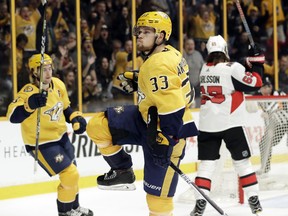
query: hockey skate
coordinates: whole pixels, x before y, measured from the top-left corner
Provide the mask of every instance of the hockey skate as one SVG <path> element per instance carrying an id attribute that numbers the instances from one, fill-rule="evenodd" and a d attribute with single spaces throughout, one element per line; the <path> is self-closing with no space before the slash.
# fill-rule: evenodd
<path id="1" fill-rule="evenodd" d="M 74 211 L 82 213 L 81 214 L 81 216 L 93 216 L 93 213 L 90 209 L 79 206 L 78 208 L 74 209 Z"/>
<path id="2" fill-rule="evenodd" d="M 111 169 L 109 172 L 102 175 L 97 178 L 97 181 L 99 189 L 106 190 L 135 190 L 136 188 L 134 184 L 133 183 L 135 180 L 135 176 L 133 171 L 131 167 L 130 169 L 116 170 Z"/>
<path id="3" fill-rule="evenodd" d="M 206 207 L 207 201 L 203 199 L 200 199 L 196 201 L 196 204 L 193 210 L 190 214 L 190 216 L 202 216 Z"/>
<path id="4" fill-rule="evenodd" d="M 260 203 L 259 200 L 258 196 L 253 196 L 249 198 L 248 201 L 249 205 L 251 209 L 252 213 L 257 215 L 258 213 L 262 212 L 262 208 Z"/>
<path id="5" fill-rule="evenodd" d="M 76 210 L 73 209 L 67 212 L 59 212 L 58 215 L 61 216 L 86 216 L 86 215 L 81 213 L 81 212 L 76 211 Z"/>

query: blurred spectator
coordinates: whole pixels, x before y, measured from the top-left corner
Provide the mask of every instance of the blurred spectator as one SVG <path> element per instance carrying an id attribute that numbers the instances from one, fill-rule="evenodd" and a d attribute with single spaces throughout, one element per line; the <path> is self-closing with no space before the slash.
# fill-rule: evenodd
<path id="1" fill-rule="evenodd" d="M 63 82 L 64 78 L 64 71 L 71 68 L 72 70 L 76 68 L 76 65 L 72 58 L 69 54 L 68 47 L 67 49 L 68 40 L 63 38 L 63 39 L 59 41 L 58 46 L 57 52 L 56 53 L 51 55 L 52 60 L 53 58 L 54 70 L 54 75 L 61 79 Z"/>
<path id="2" fill-rule="evenodd" d="M 98 80 L 97 82 L 97 77 L 95 68 L 95 64 L 96 56 L 93 48 L 91 38 L 89 37 L 87 37 L 82 40 L 82 48 L 81 52 L 82 60 L 82 80 L 85 80 L 86 76 L 90 76 L 92 84 L 96 87 Z"/>
<path id="3" fill-rule="evenodd" d="M 22 33 L 16 37 L 16 59 L 17 73 L 20 73 L 23 67 L 24 47 L 25 49 L 26 44 L 28 43 L 28 39 L 26 35 Z M 10 73 L 12 76 L 12 63 L 10 66 Z"/>
<path id="4" fill-rule="evenodd" d="M 247 23 L 251 31 L 252 36 L 254 40 L 256 43 L 260 43 L 268 38 L 265 30 L 265 25 L 269 17 L 269 14 L 267 10 L 266 9 L 266 13 L 262 16 L 259 12 L 259 11 L 258 7 L 254 6 L 253 6 L 249 8 L 247 12 L 248 14 L 247 19 Z"/>
<path id="5" fill-rule="evenodd" d="M 201 68 L 204 63 L 204 60 L 200 52 L 196 50 L 195 49 L 195 43 L 193 38 L 187 38 L 184 43 L 184 51 L 183 56 L 186 60 L 189 67 L 189 79 L 191 83 L 195 90 L 195 97 L 198 98 L 200 97 L 200 82 L 199 77 Z M 197 100 L 196 103 L 196 107 L 198 107 L 201 105 L 197 103 L 200 101 L 198 100 Z"/>
<path id="6" fill-rule="evenodd" d="M 284 26 L 283 24 L 285 20 L 285 17 L 283 11 L 282 4 L 281 0 L 276 0 L 277 14 L 277 30 L 278 40 L 280 43 L 284 43 L 286 40 L 286 36 L 284 32 Z M 262 0 L 261 5 L 261 12 L 262 16 L 264 16 L 266 12 L 267 11 L 268 11 L 269 17 L 266 23 L 266 30 L 268 37 L 271 37 L 273 32 L 273 1 L 269 0 Z"/>
<path id="7" fill-rule="evenodd" d="M 142 7 L 143 7 L 147 10 L 144 12 L 151 11 L 161 11 L 166 13 L 170 18 L 170 11 L 169 4 L 167 0 L 144 0 L 146 1 L 142 1 Z"/>
<path id="8" fill-rule="evenodd" d="M 96 10 L 92 9 L 89 22 L 95 24 L 95 26 L 94 39 L 98 39 L 100 36 L 100 32 L 103 25 L 105 25 L 110 28 L 112 25 L 112 19 L 111 15 L 107 13 L 106 8 L 106 4 L 104 0 L 99 0 L 95 2 L 95 9 Z"/>
<path id="9" fill-rule="evenodd" d="M 139 51 L 136 55 L 135 63 L 132 58 L 132 53 L 129 53 L 127 57 L 126 69 L 124 70 L 126 71 L 139 70 L 139 69 L 143 63 L 144 61 L 145 56 L 143 54 L 142 56 L 140 52 Z M 133 69 L 133 63 L 135 64 Z"/>
<path id="10" fill-rule="evenodd" d="M 24 57 L 24 48 L 28 42 L 28 39 L 26 35 L 22 33 L 16 37 L 16 58 L 17 76 L 17 84 L 18 92 L 25 84 L 29 83 L 29 71 L 25 70 L 27 69 L 25 66 L 26 60 Z M 9 76 L 12 77 L 13 70 L 13 66 L 11 62 L 9 69 Z"/>
<path id="11" fill-rule="evenodd" d="M 102 25 L 100 33 L 100 37 L 98 39 L 94 39 L 93 42 L 93 47 L 95 51 L 97 57 L 100 59 L 103 57 L 110 58 L 112 53 L 113 49 L 112 41 L 110 37 L 110 33 L 107 25 Z"/>
<path id="12" fill-rule="evenodd" d="M 60 5 L 60 9 L 63 15 L 63 18 L 67 24 L 70 31 L 71 33 L 71 31 L 75 32 L 76 30 L 76 15 L 75 17 L 76 11 L 76 1 L 72 0 L 62 0 Z"/>
<path id="13" fill-rule="evenodd" d="M 94 85 L 92 77 L 89 75 L 87 75 L 83 81 L 82 96 L 83 103 L 89 104 L 91 102 L 97 98 L 101 95 L 102 89 L 100 85 Z"/>
<path id="14" fill-rule="evenodd" d="M 237 36 L 232 47 L 230 55 L 230 59 L 233 61 L 241 61 L 246 57 L 248 56 L 248 47 L 250 43 L 249 41 L 248 34 L 247 32 L 243 32 L 239 35 Z"/>
<path id="15" fill-rule="evenodd" d="M 216 21 L 216 17 L 208 11 L 206 4 L 201 3 L 203 4 L 200 4 L 196 13 L 191 16 L 190 15 L 189 24 L 190 31 L 188 32 L 188 36 L 194 38 L 196 45 L 196 50 L 200 49 L 201 42 L 205 42 L 205 44 L 210 36 L 214 36 L 216 33 L 216 25 L 215 27 Z"/>
<path id="16" fill-rule="evenodd" d="M 88 37 L 93 38 L 95 29 L 95 25 L 93 25 L 89 26 L 88 22 L 85 18 L 81 18 L 81 37 L 83 38 Z"/>
<path id="17" fill-rule="evenodd" d="M 17 12 L 16 15 L 15 19 L 16 25 L 16 34 L 17 36 L 22 33 L 24 33 L 28 38 L 28 42 L 25 47 L 25 50 L 28 55 L 28 57 L 35 53 L 36 51 L 36 31 L 38 23 L 41 17 L 41 15 L 40 11 L 36 8 L 29 7 L 29 5 L 25 4 L 19 9 L 19 15 Z M 40 6 L 43 11 L 43 7 L 41 3 L 39 7 L 40 9 Z"/>
<path id="18" fill-rule="evenodd" d="M 116 17 L 112 29 L 113 29 L 112 33 L 112 37 L 115 39 L 119 39 L 124 45 L 124 43 L 127 39 L 131 39 L 132 34 L 131 32 L 132 26 L 131 21 L 131 17 L 129 13 L 128 7 L 126 7 L 124 6 L 120 12 L 119 11 Z"/>
<path id="19" fill-rule="evenodd" d="M 5 2 L 1 2 L 3 3 L 0 3 L 0 41 L 1 41 L 6 44 L 10 44 L 11 37 L 10 30 L 10 13 L 8 11 L 8 7 L 6 3 Z"/>
<path id="20" fill-rule="evenodd" d="M 73 108 L 71 109 L 76 109 L 78 104 L 78 99 L 77 84 L 74 70 L 70 68 L 68 68 L 64 73 L 64 81 L 67 91 L 69 99 L 71 103 L 70 106 Z"/>
<path id="21" fill-rule="evenodd" d="M 279 66 L 279 89 L 285 92 L 286 93 L 288 93 L 288 55 L 284 55 L 280 57 Z"/>
<path id="22" fill-rule="evenodd" d="M 121 50 L 122 46 L 122 42 L 121 41 L 117 39 L 113 39 L 112 44 L 113 50 L 110 58 L 110 62 L 109 65 L 111 70 L 114 70 L 116 62 L 116 57 L 117 53 Z"/>
<path id="23" fill-rule="evenodd" d="M 50 10 L 46 10 L 46 27 L 45 49 L 45 53 L 49 53 L 50 54 L 56 51 L 57 45 L 57 44 L 51 21 L 52 11 Z M 36 48 L 39 52 L 41 49 L 42 44 L 43 26 L 43 21 L 39 21 L 37 25 L 36 34 L 37 35 L 36 40 Z"/>
<path id="24" fill-rule="evenodd" d="M 228 44 L 228 49 L 231 49 L 236 37 L 236 35 L 243 31 L 242 28 L 242 23 L 238 14 L 239 14 L 235 7 L 234 3 L 232 0 L 228 0 L 227 3 L 227 26 L 228 40 L 229 46 Z"/>
<path id="25" fill-rule="evenodd" d="M 111 91 L 112 89 L 112 80 L 113 72 L 114 71 L 110 70 L 108 58 L 104 57 L 102 57 L 99 62 L 99 65 L 96 70 L 97 72 L 98 83 L 101 83 L 102 90 L 101 99 L 104 101 L 108 100 L 113 98 L 113 95 Z"/>
<path id="26" fill-rule="evenodd" d="M 281 55 L 279 58 L 279 68 L 278 77 L 279 83 L 278 81 L 279 86 L 278 86 L 280 91 L 281 90 L 285 92 L 286 93 L 288 93 L 288 55 Z M 271 65 L 266 63 L 265 65 L 264 63 L 264 75 L 269 78 L 274 86 L 276 85 L 275 78 L 274 80 L 275 74 L 275 69 L 273 64 Z"/>
<path id="27" fill-rule="evenodd" d="M 220 28 L 222 31 L 222 26 L 223 24 L 220 19 L 220 12 L 222 16 L 222 12 L 223 13 L 220 9 L 219 5 L 214 3 L 215 2 L 211 2 L 207 1 L 210 3 L 207 3 L 207 8 L 209 15 L 211 18 L 212 21 L 214 18 L 215 22 L 214 20 L 215 26 L 215 35 L 216 35 L 220 32 Z"/>
<path id="28" fill-rule="evenodd" d="M 120 92 L 116 90 L 118 89 L 122 94 L 122 89 L 120 86 L 121 81 L 117 79 L 117 76 L 127 70 L 126 69 L 126 68 L 128 60 L 128 54 L 132 53 L 133 46 L 132 45 L 132 40 L 126 40 L 124 45 L 124 49 L 120 51 L 116 54 L 116 58 L 115 69 L 113 79 L 113 90 L 114 88 L 116 94 L 116 92 Z"/>
<path id="29" fill-rule="evenodd" d="M 1 64 L 0 69 L 0 116 L 5 116 L 7 111 L 7 108 L 9 104 L 12 100 L 13 96 L 12 85 L 12 83 L 9 77 L 8 76 L 9 64 Z M 9 59 L 6 55 L 6 59 L 4 58 L 1 59 L 1 61 L 5 62 L 9 62 Z"/>
<path id="30" fill-rule="evenodd" d="M 53 32 L 49 33 L 52 34 L 50 35 L 55 37 L 55 42 L 58 43 L 63 37 L 63 35 L 66 35 L 69 31 L 69 27 L 64 18 L 63 19 L 63 15 L 60 9 L 61 1 L 57 0 L 49 0 L 49 6 L 47 9 L 47 15 L 51 14 L 51 21 L 50 19 L 51 25 L 51 31 L 53 28 Z M 54 40 L 50 41 L 53 42 L 54 42 Z"/>
<path id="31" fill-rule="evenodd" d="M 67 45 L 66 45 L 69 53 L 69 57 L 70 55 L 74 63 L 78 62 L 77 61 L 77 42 L 76 33 L 74 32 L 69 32 L 68 36 L 68 40 Z"/>

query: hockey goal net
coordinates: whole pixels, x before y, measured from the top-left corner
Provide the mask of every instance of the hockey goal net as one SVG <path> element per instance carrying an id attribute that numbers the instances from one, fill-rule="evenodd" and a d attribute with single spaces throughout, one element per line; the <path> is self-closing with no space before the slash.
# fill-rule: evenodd
<path id="1" fill-rule="evenodd" d="M 288 96 L 246 96 L 246 103 L 247 113 L 243 114 L 243 118 L 246 115 L 247 122 L 245 126 L 246 132 L 249 140 L 252 153 L 251 161 L 258 178 L 260 190 L 275 190 L 288 189 L 288 173 L 286 177 L 281 173 L 281 169 L 287 170 L 288 166 L 288 138 L 287 134 L 288 130 Z M 239 183 L 237 175 L 232 164 L 232 160 L 230 154 L 223 143 L 220 150 L 221 158 L 217 162 L 217 167 L 212 179 L 212 186 L 210 196 L 213 200 L 217 201 L 217 200 L 242 203 L 246 202 L 243 191 Z M 190 203 L 195 202 L 194 191 L 190 188 L 179 195 L 177 198 L 179 202 L 183 202 Z M 194 173 L 192 177 L 194 179 L 196 173 Z"/>

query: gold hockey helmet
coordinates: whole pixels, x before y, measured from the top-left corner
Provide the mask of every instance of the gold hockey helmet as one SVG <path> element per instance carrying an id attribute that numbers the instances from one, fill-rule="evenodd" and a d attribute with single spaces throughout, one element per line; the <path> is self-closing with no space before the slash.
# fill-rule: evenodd
<path id="1" fill-rule="evenodd" d="M 32 55 L 29 59 L 28 65 L 30 72 L 31 70 L 34 74 L 36 73 L 37 75 L 37 68 L 41 66 L 41 54 L 36 54 Z M 49 65 L 51 64 L 53 66 L 52 58 L 49 55 L 45 54 L 44 55 L 44 60 L 43 64 L 45 65 Z"/>
<path id="2" fill-rule="evenodd" d="M 159 11 L 150 11 L 152 12 L 147 12 L 140 16 L 137 21 L 136 25 L 133 30 L 134 37 L 135 36 L 137 36 L 139 29 L 139 27 L 151 27 L 155 29 L 156 34 L 158 34 L 164 31 L 166 33 L 165 38 L 168 41 L 171 35 L 172 29 L 172 25 L 171 21 L 169 17 L 166 13 Z"/>

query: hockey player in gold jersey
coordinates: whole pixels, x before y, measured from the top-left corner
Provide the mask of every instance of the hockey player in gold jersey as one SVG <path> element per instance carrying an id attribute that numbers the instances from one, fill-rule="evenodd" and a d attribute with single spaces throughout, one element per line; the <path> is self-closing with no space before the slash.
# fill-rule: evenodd
<path id="1" fill-rule="evenodd" d="M 178 166 L 184 156 L 185 138 L 197 135 L 198 131 L 194 123 L 191 112 L 189 108 L 193 100 L 193 91 L 190 84 L 188 74 L 188 66 L 180 52 L 171 46 L 166 44 L 172 32 L 172 26 L 171 21 L 168 15 L 162 12 L 156 11 L 147 12 L 140 16 L 134 29 L 134 36 L 136 36 L 138 50 L 146 57 L 138 72 L 125 72 L 119 76 L 123 90 L 131 93 L 137 90 L 138 96 L 138 105 L 124 106 L 109 108 L 104 112 L 96 113 L 90 120 L 87 126 L 87 133 L 97 146 L 103 157 L 112 169 L 109 172 L 97 178 L 98 187 L 102 189 L 122 190 L 127 189 L 135 189 L 133 184 L 135 177 L 132 168 L 132 163 L 131 156 L 126 153 L 122 147 L 125 144 L 133 144 L 142 146 L 144 157 L 144 189 L 146 193 L 146 199 L 150 216 L 169 216 L 173 215 L 173 197 L 175 193 L 178 181 L 178 176 L 170 166 L 171 161 Z M 147 141 L 148 132 L 147 127 L 149 120 L 147 116 L 150 107 L 156 107 L 158 111 L 158 122 L 157 139 L 151 143 Z"/>
<path id="2" fill-rule="evenodd" d="M 49 176 L 59 175 L 60 183 L 57 190 L 58 194 L 57 203 L 59 216 L 92 216 L 93 212 L 91 210 L 84 208 L 79 205 L 78 187 L 79 175 L 76 165 L 74 153 L 74 148 L 69 139 L 67 133 L 67 128 L 66 123 L 72 123 L 74 132 L 81 135 L 86 129 L 86 121 L 82 116 L 82 112 L 74 111 L 70 107 L 70 103 L 64 83 L 57 78 L 52 77 L 53 65 L 52 60 L 49 55 L 44 54 L 43 73 L 43 91 L 39 94 L 39 87 L 41 59 L 41 54 L 36 54 L 29 58 L 28 64 L 30 71 L 30 79 L 31 83 L 27 84 L 19 91 L 15 100 L 9 105 L 7 115 L 11 123 L 20 123 L 23 140 L 27 151 L 35 158 L 36 127 L 37 119 L 37 109 L 41 107 L 40 118 L 40 125 L 38 157 L 39 165 L 47 172 Z"/>

